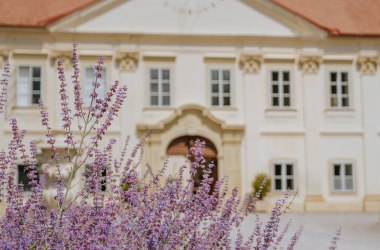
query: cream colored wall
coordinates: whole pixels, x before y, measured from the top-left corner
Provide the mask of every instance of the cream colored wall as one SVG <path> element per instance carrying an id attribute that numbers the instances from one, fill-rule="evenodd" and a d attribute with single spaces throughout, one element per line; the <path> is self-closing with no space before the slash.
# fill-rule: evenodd
<path id="1" fill-rule="evenodd" d="M 300 191 L 296 200 L 296 204 L 303 204 L 306 197 L 321 197 L 317 205 L 305 208 L 313 210 L 345 209 L 345 204 L 355 204 L 351 209 L 362 210 L 364 198 L 369 201 L 363 205 L 367 209 L 376 209 L 379 192 L 379 185 L 376 178 L 377 172 L 378 155 L 376 150 L 379 143 L 379 118 L 373 112 L 379 101 L 376 97 L 378 69 L 376 75 L 361 75 L 356 66 L 355 56 L 359 53 L 352 45 L 350 54 L 345 56 L 350 60 L 341 60 L 337 54 L 323 54 L 324 60 L 315 74 L 304 74 L 298 65 L 297 56 L 293 51 L 298 47 L 295 42 L 293 50 L 288 47 L 281 50 L 272 45 L 261 50 L 269 52 L 262 55 L 265 58 L 258 73 L 245 73 L 239 67 L 239 53 L 232 53 L 234 46 L 218 48 L 215 44 L 212 49 L 212 58 L 230 58 L 227 64 L 233 68 L 234 92 L 234 107 L 220 110 L 208 107 L 207 88 L 207 66 L 214 64 L 205 59 L 210 58 L 209 47 L 200 47 L 196 50 L 190 45 L 191 51 L 183 52 L 177 49 L 170 50 L 171 46 L 156 46 L 146 45 L 146 50 L 141 45 L 139 65 L 135 71 L 125 71 L 118 68 L 112 55 L 107 65 L 112 68 L 110 79 L 119 79 L 129 85 L 129 95 L 127 104 L 121 115 L 121 119 L 112 130 L 114 136 L 120 133 L 121 137 L 136 133 L 136 124 L 141 123 L 154 125 L 174 112 L 175 108 L 188 104 L 196 104 L 206 108 L 216 117 L 228 124 L 245 124 L 245 135 L 241 145 L 241 162 L 240 177 L 236 177 L 243 193 L 251 192 L 251 184 L 254 176 L 259 172 L 270 172 L 270 162 L 274 159 L 293 159 L 296 163 L 296 183 Z M 161 110 L 147 107 L 145 100 L 146 96 L 146 61 L 141 55 L 154 56 L 156 52 L 159 57 L 169 56 L 176 58 L 172 63 L 174 74 L 173 102 L 171 107 Z M 328 109 L 326 103 L 326 94 L 327 90 L 326 71 L 332 68 L 348 68 L 352 76 L 353 109 L 349 111 L 333 111 Z M 293 73 L 295 101 L 291 110 L 285 111 L 272 110 L 268 106 L 268 71 L 274 68 L 290 68 Z M 351 159 L 355 161 L 356 175 L 355 182 L 357 189 L 354 194 L 346 195 L 332 194 L 329 171 L 331 159 Z M 36 117 L 38 109 L 12 107 L 9 116 L 16 116 L 22 125 L 26 125 L 30 131 L 28 139 L 43 139 L 43 132 Z M 44 82 L 56 82 L 54 68 L 47 53 L 33 56 L 19 53 L 10 56 L 15 65 L 31 62 L 39 62 L 45 69 Z M 57 85 L 46 83 L 43 92 L 50 110 L 59 110 L 57 95 L 47 95 L 57 90 Z M 59 130 L 59 115 L 57 111 L 50 116 L 55 128 Z M 2 124 L 5 128 L 3 134 L 3 149 L 10 135 L 8 125 Z M 89 46 L 83 43 L 80 48 L 88 52 L 94 45 Z M 159 148 L 157 154 L 156 159 L 162 159 L 164 150 Z M 118 50 L 107 50 L 109 55 L 117 54 Z M 88 64 L 93 58 L 86 56 L 84 60 Z M 14 91 L 11 86 L 10 91 L 14 99 Z M 53 43 L 48 47 L 56 47 Z M 16 48 L 21 45 L 15 44 Z"/>
<path id="2" fill-rule="evenodd" d="M 57 54 L 69 52 L 72 40 L 78 42 L 82 63 L 94 63 L 97 55 L 106 55 L 110 81 L 118 79 L 129 87 L 128 100 L 123 110 L 111 129 L 109 137 L 116 137 L 122 141 L 127 135 L 132 135 L 131 144 L 139 142 L 137 138 L 147 127 L 155 129 L 145 149 L 145 158 L 157 168 L 164 158 L 167 144 L 178 135 L 200 135 L 211 139 L 220 153 L 220 175 L 229 174 L 233 184 L 240 187 L 241 194 L 252 193 L 252 182 L 256 173 L 263 172 L 271 174 L 271 161 L 278 159 L 290 159 L 295 161 L 296 181 L 299 192 L 294 205 L 295 209 L 320 211 L 333 210 L 365 210 L 378 211 L 380 207 L 379 157 L 380 135 L 380 73 L 379 66 L 380 40 L 376 38 L 337 38 L 327 37 L 315 27 L 305 31 L 307 24 L 300 22 L 297 27 L 295 18 L 275 9 L 270 10 L 259 1 L 251 6 L 243 4 L 243 1 L 226 1 L 208 15 L 200 15 L 196 23 L 189 17 L 183 23 L 179 23 L 177 14 L 160 5 L 161 14 L 166 13 L 165 17 L 150 21 L 154 13 L 147 12 L 143 1 L 130 1 L 114 9 L 82 22 L 69 20 L 58 24 L 50 33 L 41 30 L 1 29 L 0 50 L 6 52 L 15 68 L 22 63 L 38 63 L 43 66 L 43 97 L 49 110 L 53 128 L 61 134 L 58 139 L 62 141 L 62 131 L 60 127 L 58 84 L 54 62 Z M 27 127 L 29 131 L 27 139 L 43 140 L 45 132 L 37 118 L 38 108 L 16 108 L 15 103 L 15 76 L 13 71 L 10 89 L 9 106 L 0 126 L 1 135 L 0 148 L 6 148 L 11 135 L 7 124 L 10 117 L 17 117 L 22 127 Z M 148 107 L 147 102 L 147 68 L 151 65 L 167 64 L 173 71 L 172 104 L 166 108 Z M 331 110 L 328 106 L 327 72 L 332 69 L 346 69 L 350 72 L 353 107 L 344 111 Z M 232 106 L 227 108 L 217 108 L 209 106 L 208 69 L 219 65 L 232 68 Z M 286 110 L 276 110 L 269 107 L 269 73 L 270 69 L 289 69 L 292 73 L 294 106 Z M 354 160 L 356 192 L 349 194 L 335 194 L 331 192 L 331 161 L 335 159 L 349 159 Z M 273 193 L 268 198 L 272 201 L 281 195 Z M 177 122 L 172 126 L 166 125 L 170 119 Z M 372 66 L 374 73 L 363 66 Z M 117 144 L 115 151 L 119 151 L 122 144 Z M 227 21 L 226 16 L 237 22 Z M 233 8 L 242 12 L 230 12 Z M 158 30 L 160 34 L 148 34 Z M 109 31 L 118 33 L 109 35 Z"/>

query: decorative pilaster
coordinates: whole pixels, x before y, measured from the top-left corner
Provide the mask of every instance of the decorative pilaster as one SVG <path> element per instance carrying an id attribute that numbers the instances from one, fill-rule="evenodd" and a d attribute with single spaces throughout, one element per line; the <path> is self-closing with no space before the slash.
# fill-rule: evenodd
<path id="1" fill-rule="evenodd" d="M 366 56 L 360 55 L 359 57 L 358 55 L 357 64 L 358 70 L 359 70 L 361 74 L 370 75 L 372 75 L 376 73 L 378 65 L 379 65 L 379 57 L 377 56 Z"/>
<path id="2" fill-rule="evenodd" d="M 50 57 L 50 61 L 52 66 L 57 66 L 57 60 L 60 58 L 64 59 L 63 60 L 63 65 L 65 69 L 71 67 L 72 53 L 73 52 L 67 51 L 52 51 Z"/>
<path id="3" fill-rule="evenodd" d="M 239 61 L 241 69 L 245 72 L 243 73 L 258 73 L 260 70 L 263 59 L 262 55 L 242 55 Z"/>
<path id="4" fill-rule="evenodd" d="M 326 203 L 323 197 L 323 185 L 324 173 L 318 164 L 319 160 L 318 155 L 314 153 L 320 148 L 321 142 L 319 134 L 320 132 L 320 127 L 323 122 L 320 118 L 321 117 L 314 115 L 319 112 L 320 107 L 314 103 L 317 100 L 316 93 L 320 91 L 321 85 L 321 80 L 318 74 L 322 62 L 322 58 L 320 54 L 309 54 L 305 53 L 298 56 L 298 64 L 299 68 L 302 72 L 301 89 L 304 101 L 303 104 L 304 113 L 303 118 L 304 125 L 306 129 L 304 136 L 304 148 L 305 160 L 304 175 L 307 181 L 303 183 L 300 183 L 299 189 L 304 191 L 305 195 L 304 206 L 304 211 L 322 211 L 326 210 Z"/>
<path id="5" fill-rule="evenodd" d="M 128 52 L 124 53 L 120 53 L 116 58 L 116 62 L 120 70 L 132 72 L 136 71 L 139 61 L 139 54 L 135 52 Z"/>
<path id="6" fill-rule="evenodd" d="M 320 56 L 314 56 L 316 55 L 311 56 L 305 55 L 301 55 L 299 58 L 299 65 L 304 75 L 305 74 L 317 74 L 322 60 Z"/>

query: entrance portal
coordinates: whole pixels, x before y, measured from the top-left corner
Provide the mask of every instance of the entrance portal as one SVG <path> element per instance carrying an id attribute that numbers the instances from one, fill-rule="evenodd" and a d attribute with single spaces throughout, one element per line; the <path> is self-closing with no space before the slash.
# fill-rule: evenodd
<path id="1" fill-rule="evenodd" d="M 190 154 L 190 148 L 194 143 L 198 139 L 206 143 L 204 153 L 203 155 L 206 161 L 205 166 L 213 162 L 215 166 L 211 170 L 211 177 L 213 178 L 213 182 L 211 186 L 210 193 L 213 192 L 214 186 L 218 178 L 218 172 L 217 151 L 215 145 L 211 141 L 206 138 L 199 136 L 183 136 L 173 140 L 169 145 L 167 149 L 167 155 L 178 156 L 185 156 Z M 194 182 L 195 187 L 198 187 L 203 178 L 202 170 L 198 168 L 198 172 L 194 178 L 195 184 Z M 191 157 L 190 160 L 191 162 Z"/>

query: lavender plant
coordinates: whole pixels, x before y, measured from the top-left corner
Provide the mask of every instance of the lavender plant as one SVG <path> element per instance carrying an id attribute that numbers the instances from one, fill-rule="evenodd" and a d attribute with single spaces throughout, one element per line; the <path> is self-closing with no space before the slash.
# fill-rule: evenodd
<path id="1" fill-rule="evenodd" d="M 88 109 L 84 108 L 79 79 L 78 45 L 74 44 L 72 58 L 73 68 L 72 85 L 74 96 L 72 106 L 69 97 L 62 58 L 58 62 L 58 72 L 62 127 L 65 132 L 65 150 L 60 150 L 56 144 L 56 137 L 49 122 L 49 116 L 42 99 L 39 103 L 42 124 L 46 129 L 46 141 L 50 148 L 51 160 L 56 172 L 54 206 L 50 208 L 46 202 L 47 170 L 40 172 L 36 142 L 31 141 L 27 147 L 24 138 L 27 132 L 19 127 L 17 120 L 13 118 L 10 121 L 12 136 L 7 149 L 0 152 L 0 194 L 1 202 L 6 204 L 5 214 L 0 220 L 0 248 L 5 249 L 219 249 L 266 249 L 280 246 L 289 226 L 282 233 L 278 232 L 280 217 L 286 207 L 287 197 L 277 200 L 268 222 L 262 223 L 256 213 L 256 222 L 249 237 L 244 237 L 239 227 L 248 213 L 240 208 L 248 205 L 239 197 L 237 189 L 228 190 L 228 180 L 225 176 L 212 187 L 211 169 L 215 166 L 207 163 L 203 155 L 206 144 L 198 139 L 191 149 L 191 164 L 183 164 L 175 177 L 168 179 L 164 171 L 168 168 L 167 160 L 159 172 L 154 173 L 149 165 L 141 166 L 141 158 L 143 154 L 143 140 L 128 153 L 129 137 L 119 157 L 114 159 L 112 152 L 117 140 L 113 139 L 102 145 L 105 134 L 113 121 L 118 115 L 127 96 L 127 88 L 116 80 L 103 98 L 98 93 L 105 58 L 99 57 L 95 69 L 93 90 L 90 95 L 91 103 Z M 29 196 L 24 197 L 22 184 L 17 183 L 15 179 L 17 168 L 16 162 L 20 160 L 26 165 L 31 192 Z M 6 64 L 1 83 L 0 112 L 4 111 L 9 75 L 9 64 Z M 194 177 L 200 169 L 203 173 L 201 184 L 194 193 Z M 300 235 L 302 228 L 294 234 L 287 248 L 292 250 Z M 238 230 L 236 240 L 232 241 L 231 235 L 233 230 Z M 69 174 L 63 174 L 66 161 L 69 165 Z M 102 187 L 106 181 L 109 187 L 105 193 Z M 189 178 L 185 178 L 186 172 L 190 173 Z"/>

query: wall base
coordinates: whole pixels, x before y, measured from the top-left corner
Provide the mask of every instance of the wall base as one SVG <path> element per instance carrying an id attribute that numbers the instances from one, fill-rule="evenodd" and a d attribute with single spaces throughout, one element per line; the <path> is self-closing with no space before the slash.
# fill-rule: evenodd
<path id="1" fill-rule="evenodd" d="M 327 209 L 327 205 L 325 200 L 322 195 L 307 195 L 305 196 L 304 205 L 304 210 L 307 211 L 315 212 L 326 211 Z"/>
<path id="2" fill-rule="evenodd" d="M 380 212 L 380 195 L 365 195 L 363 201 L 363 210 L 366 212 Z"/>

